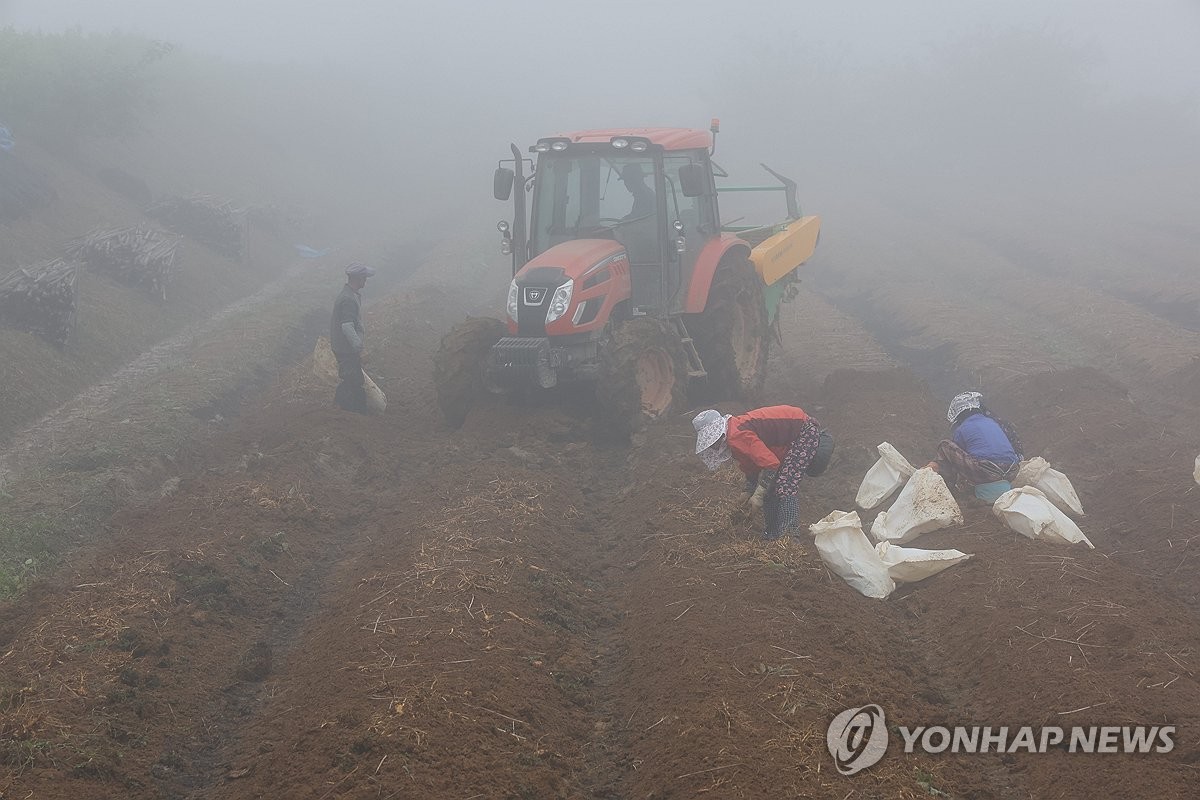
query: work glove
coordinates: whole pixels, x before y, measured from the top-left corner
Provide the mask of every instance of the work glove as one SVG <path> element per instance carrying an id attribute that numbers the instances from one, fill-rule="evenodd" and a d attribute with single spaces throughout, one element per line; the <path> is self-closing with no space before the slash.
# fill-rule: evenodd
<path id="1" fill-rule="evenodd" d="M 756 509 L 761 509 L 763 505 L 766 495 L 774 486 L 776 475 L 776 470 L 771 470 L 765 469 L 760 471 L 756 487 L 749 500 L 750 505 Z"/>
<path id="2" fill-rule="evenodd" d="M 751 497 L 757 485 L 757 475 L 753 476 L 746 476 L 745 479 L 743 491 L 739 496 L 736 502 L 737 507 L 745 509 L 748 505 Z"/>
<path id="3" fill-rule="evenodd" d="M 749 499 L 749 505 L 756 510 L 761 510 L 764 503 L 766 491 L 762 486 L 759 486 L 752 494 Z"/>

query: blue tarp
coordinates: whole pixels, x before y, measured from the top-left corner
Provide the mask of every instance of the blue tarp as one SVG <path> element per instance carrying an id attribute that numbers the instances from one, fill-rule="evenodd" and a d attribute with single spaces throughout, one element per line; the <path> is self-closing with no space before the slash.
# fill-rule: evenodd
<path id="1" fill-rule="evenodd" d="M 3 125 L 0 125 L 0 150 L 6 152 L 10 152 L 15 145 L 15 141 L 9 128 Z"/>
<path id="2" fill-rule="evenodd" d="M 331 253 L 331 248 L 325 248 L 321 250 L 317 250 L 305 244 L 295 243 L 294 248 L 301 257 L 311 259 L 320 258 Z"/>

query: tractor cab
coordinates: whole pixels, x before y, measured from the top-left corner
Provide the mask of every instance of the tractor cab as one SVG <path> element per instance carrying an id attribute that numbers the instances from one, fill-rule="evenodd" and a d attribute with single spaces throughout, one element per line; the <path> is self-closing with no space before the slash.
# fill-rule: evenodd
<path id="1" fill-rule="evenodd" d="M 537 156 L 527 230 L 527 252 L 520 254 L 514 250 L 514 269 L 558 255 L 554 249 L 567 244 L 562 256 L 577 248 L 567 243 L 583 240 L 606 240 L 618 244 L 628 260 L 629 296 L 624 312 L 630 316 L 666 316 L 684 311 L 683 288 L 704 243 L 720 233 L 709 155 L 712 139 L 707 131 L 675 129 L 637 129 L 589 131 L 541 139 L 529 149 Z M 501 198 L 507 200 L 510 171 L 502 166 L 496 178 Z M 521 238 L 521 230 L 512 230 L 510 242 Z"/>

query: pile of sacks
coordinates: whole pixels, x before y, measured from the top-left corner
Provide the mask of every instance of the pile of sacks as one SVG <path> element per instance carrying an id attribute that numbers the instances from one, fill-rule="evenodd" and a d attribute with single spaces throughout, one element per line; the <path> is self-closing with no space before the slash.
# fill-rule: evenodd
<path id="1" fill-rule="evenodd" d="M 924 533 L 963 524 L 961 510 L 941 475 L 929 468 L 916 468 L 886 441 L 878 446 L 880 458 L 865 476 L 855 500 L 862 509 L 871 510 L 899 491 L 899 495 L 888 509 L 879 513 L 870 527 L 870 542 L 857 512 L 835 511 L 810 527 L 818 553 L 832 571 L 865 596 L 884 599 L 894 591 L 897 583 L 920 581 L 973 556 L 954 549 L 928 550 L 902 546 Z M 1084 543 L 1091 549 L 1092 544 L 1067 514 L 1082 516 L 1083 510 L 1078 497 L 1068 478 L 1039 457 L 1023 462 L 1011 489 L 1002 493 L 993 503 L 993 513 L 1013 530 L 1029 538 L 1064 544 Z"/>
<path id="2" fill-rule="evenodd" d="M 973 556 L 954 549 L 930 550 L 904 547 L 885 539 L 872 546 L 862 528 L 862 523 L 857 511 L 846 512 L 835 511 L 810 527 L 816 549 L 826 565 L 853 588 L 868 597 L 885 599 L 895 590 L 897 583 L 920 581 Z"/>

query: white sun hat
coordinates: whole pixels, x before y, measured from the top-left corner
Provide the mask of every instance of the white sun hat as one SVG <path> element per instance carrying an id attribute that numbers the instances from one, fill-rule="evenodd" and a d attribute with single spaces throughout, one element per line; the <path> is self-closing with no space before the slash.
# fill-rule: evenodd
<path id="1" fill-rule="evenodd" d="M 693 419 L 693 425 L 697 435 L 696 448 L 695 452 L 699 454 L 706 450 L 718 441 L 726 432 L 729 415 L 722 415 L 718 411 L 710 409 L 702 412 Z"/>

